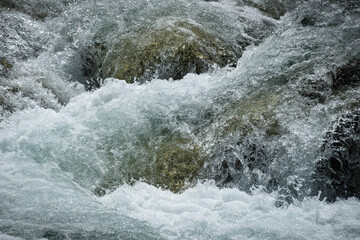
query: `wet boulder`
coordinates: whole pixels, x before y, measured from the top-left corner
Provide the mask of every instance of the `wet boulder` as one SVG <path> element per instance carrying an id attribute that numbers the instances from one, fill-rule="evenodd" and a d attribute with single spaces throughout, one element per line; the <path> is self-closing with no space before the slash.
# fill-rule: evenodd
<path id="1" fill-rule="evenodd" d="M 253 136 L 251 137 L 246 137 L 242 138 L 237 142 L 224 147 L 218 148 L 212 158 L 217 158 L 217 164 L 212 167 L 215 169 L 214 178 L 215 182 L 218 187 L 235 187 L 248 192 L 252 186 L 263 186 L 271 190 L 276 182 L 271 173 L 270 167 L 272 160 L 273 153 L 264 145 L 264 139 L 257 138 Z"/>
<path id="2" fill-rule="evenodd" d="M 75 0 L 61 0 L 57 1 L 45 0 L 36 1 L 18 0 L 1 0 L 0 5 L 0 10 L 1 8 L 8 9 L 14 9 L 21 12 L 25 13 L 33 17 L 38 19 L 43 20 L 48 16 L 53 17 L 57 15 L 62 11 L 64 10 L 66 6 L 70 3 L 75 2 Z"/>
<path id="3" fill-rule="evenodd" d="M 322 199 L 326 198 L 329 201 L 335 201 L 337 197 L 346 198 L 355 196 L 355 197 L 360 198 L 360 111 L 355 111 L 353 112 L 341 115 L 333 124 L 325 136 L 325 139 L 321 150 L 322 156 L 317 162 L 313 176 L 313 195 L 317 195 L 321 191 L 320 197 Z"/>
<path id="4" fill-rule="evenodd" d="M 282 96 L 281 92 L 265 92 L 261 92 L 243 100 L 234 106 L 231 106 L 220 118 L 216 120 L 218 141 L 210 156 L 208 166 L 205 170 L 206 178 L 211 178 L 215 180 L 217 186 L 222 187 L 235 187 L 248 192 L 252 186 L 263 186 L 270 190 L 274 188 L 277 183 L 277 181 L 272 173 L 271 165 L 276 154 L 276 149 L 273 148 L 272 141 L 280 136 L 283 130 L 274 112 L 274 108 L 281 103 Z"/>
<path id="5" fill-rule="evenodd" d="M 298 93 L 302 96 L 312 100 L 316 100 L 320 103 L 324 103 L 328 97 L 334 94 L 342 93 L 350 87 L 360 87 L 360 59 L 353 59 L 343 64 L 335 67 L 331 70 L 321 76 L 311 75 L 308 76 L 299 80 L 297 86 Z"/>
<path id="6" fill-rule="evenodd" d="M 332 92 L 331 81 L 330 79 L 325 76 L 319 79 L 315 77 L 309 77 L 301 79 L 298 84 L 298 91 L 300 95 L 309 99 L 318 101 L 320 103 L 324 103 L 328 96 L 330 96 Z"/>
<path id="7" fill-rule="evenodd" d="M 13 66 L 8 60 L 4 58 L 0 58 L 0 77 L 3 76 L 5 76 L 6 77 L 9 73 L 13 67 Z"/>
<path id="8" fill-rule="evenodd" d="M 107 161 L 110 163 L 106 173 L 94 190 L 94 193 L 100 196 L 112 191 L 120 185 L 125 183 L 132 184 L 137 181 L 142 181 L 160 188 L 171 191 L 175 193 L 179 193 L 195 182 L 198 176 L 198 172 L 202 167 L 205 161 L 205 157 L 202 148 L 196 144 L 189 138 L 176 135 L 156 138 L 155 142 L 145 141 L 139 146 L 141 154 L 137 155 L 127 154 L 121 159 L 108 159 Z"/>
<path id="9" fill-rule="evenodd" d="M 243 2 L 248 5 L 252 6 L 258 9 L 271 17 L 275 19 L 280 19 L 280 17 L 284 15 L 288 9 L 294 6 L 295 6 L 298 1 L 299 0 L 284 0 L 280 1 L 276 0 L 265 0 L 261 1 L 253 0 L 242 0 L 238 2 Z"/>
<path id="10" fill-rule="evenodd" d="M 92 45 L 83 47 L 80 51 L 80 56 L 82 64 L 81 68 L 82 72 L 83 79 L 77 80 L 84 85 L 86 90 L 90 90 L 100 88 L 101 84 L 102 72 L 101 66 L 106 52 L 106 46 L 104 42 L 99 39 L 95 39 Z"/>
<path id="11" fill-rule="evenodd" d="M 124 36 L 118 38 L 112 46 L 110 46 L 102 66 L 103 78 L 112 77 L 125 80 L 129 83 L 138 82 L 142 83 L 154 78 L 167 79 L 171 78 L 175 80 L 183 78 L 186 74 L 191 73 L 201 74 L 217 67 L 224 67 L 227 65 L 235 65 L 238 59 L 241 55 L 241 51 L 233 48 L 220 38 L 213 35 L 207 32 L 200 26 L 186 22 L 175 22 L 174 24 L 152 29 L 142 29 Z"/>
<path id="12" fill-rule="evenodd" d="M 202 156 L 200 147 L 196 145 L 191 146 L 187 146 L 188 141 L 185 139 L 181 139 L 180 141 L 174 142 L 175 141 L 166 142 L 160 146 L 160 147 L 156 152 L 156 158 L 154 164 L 154 170 L 153 177 L 149 179 L 151 183 L 155 185 L 164 189 L 168 189 L 176 193 L 181 191 L 185 189 L 187 181 L 189 183 L 196 179 L 199 169 L 203 166 L 205 158 Z"/>
<path id="13" fill-rule="evenodd" d="M 335 90 L 343 88 L 349 86 L 353 87 L 357 87 L 360 86 L 360 59 L 352 59 L 345 64 L 341 66 L 336 68 L 332 73 L 332 80 L 333 78 L 332 88 Z"/>

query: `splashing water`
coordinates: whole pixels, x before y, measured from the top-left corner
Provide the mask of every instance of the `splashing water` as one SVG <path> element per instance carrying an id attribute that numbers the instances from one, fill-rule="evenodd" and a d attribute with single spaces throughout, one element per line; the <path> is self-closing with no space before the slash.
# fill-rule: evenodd
<path id="1" fill-rule="evenodd" d="M 331 85 L 327 74 L 331 69 L 359 56 L 360 7 L 354 0 L 344 3 L 336 1 L 196 1 L 192 0 L 172 1 L 119 1 L 107 0 L 46 2 L 7 1 L 0 5 L 0 38 L 4 44 L 0 48 L 0 190 L 0 239 L 15 239 L 360 239 L 360 203 L 357 198 L 339 199 L 334 203 L 319 200 L 317 195 L 311 194 L 312 178 L 326 131 L 340 114 L 358 109 L 360 90 L 357 86 L 334 90 L 326 87 Z M 130 84 L 111 78 L 99 80 L 100 89 L 85 91 L 84 85 L 91 80 L 84 72 L 84 59 L 89 58 L 88 51 L 95 42 L 110 46 L 118 37 L 142 27 L 150 30 L 152 25 L 171 24 L 180 20 L 198 24 L 211 33 L 222 36 L 228 44 L 241 49 L 242 56 L 235 67 L 216 68 L 200 75 L 189 73 L 179 81 L 155 79 L 143 84 Z M 163 174 L 174 174 L 161 168 L 160 155 L 168 154 L 169 145 L 181 146 L 170 150 L 180 155 L 185 152 L 185 158 L 202 156 L 204 164 L 196 165 L 196 176 L 185 179 L 179 194 L 165 189 L 168 179 L 160 180 Z M 304 81 L 322 79 L 326 90 L 317 95 L 307 89 Z M 96 189 L 103 187 L 101 194 Z"/>

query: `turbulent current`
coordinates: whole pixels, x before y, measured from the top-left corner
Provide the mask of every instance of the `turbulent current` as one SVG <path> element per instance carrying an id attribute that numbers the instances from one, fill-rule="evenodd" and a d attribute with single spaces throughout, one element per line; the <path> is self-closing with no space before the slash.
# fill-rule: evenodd
<path id="1" fill-rule="evenodd" d="M 0 0 L 0 239 L 8 240 L 31 239 L 53 240 L 72 239 L 350 239 L 360 239 L 360 2 L 356 0 L 227 0 L 212 1 L 196 0 Z"/>

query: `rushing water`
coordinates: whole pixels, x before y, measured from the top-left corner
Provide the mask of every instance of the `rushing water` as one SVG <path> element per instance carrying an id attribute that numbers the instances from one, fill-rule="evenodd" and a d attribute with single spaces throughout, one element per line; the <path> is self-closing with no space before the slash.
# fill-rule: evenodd
<path id="1" fill-rule="evenodd" d="M 0 239 L 356 239 L 360 239 L 360 201 L 354 197 L 329 203 L 312 192 L 312 179 L 316 163 L 320 157 L 325 134 L 340 115 L 359 109 L 360 87 L 347 87 L 335 90 L 329 88 L 329 71 L 360 56 L 360 4 L 356 1 L 254 1 L 228 0 L 212 1 L 190 0 L 173 1 L 157 0 L 123 1 L 110 0 L 82 1 L 17 1 L 5 0 L 0 9 L 0 139 Z M 200 75 L 190 73 L 179 81 L 155 79 L 143 84 L 130 84 L 112 78 L 95 80 L 84 74 L 85 61 L 95 39 L 102 44 L 111 45 L 120 36 L 135 32 L 140 28 L 150 29 L 154 26 L 171 25 L 178 21 L 188 21 L 224 38 L 227 43 L 243 52 L 235 67 L 216 68 Z M 179 194 L 163 189 L 151 181 L 159 175 L 156 156 L 169 138 L 173 144 L 186 139 L 185 147 L 192 146 L 205 159 L 196 176 L 188 181 Z M 324 89 L 308 97 L 306 81 L 321 79 Z M 101 88 L 85 91 L 90 81 L 97 81 Z M 107 183 L 100 193 L 97 189 Z"/>

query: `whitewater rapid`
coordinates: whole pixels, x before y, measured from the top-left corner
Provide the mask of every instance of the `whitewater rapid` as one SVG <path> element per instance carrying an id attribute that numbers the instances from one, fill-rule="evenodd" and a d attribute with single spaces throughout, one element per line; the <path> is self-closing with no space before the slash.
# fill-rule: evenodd
<path id="1" fill-rule="evenodd" d="M 332 204 L 321 201 L 316 197 L 309 198 L 281 207 L 276 207 L 277 192 L 267 193 L 261 189 L 253 189 L 251 194 L 235 189 L 219 189 L 212 180 L 200 183 L 180 194 L 175 194 L 141 182 L 131 186 L 126 184 L 118 187 L 115 191 L 99 198 L 86 188 L 91 188 L 97 176 L 101 176 L 102 162 L 96 149 L 96 145 L 101 138 L 104 110 L 114 113 L 116 108 L 126 108 L 125 113 L 112 120 L 116 121 L 128 119 L 133 125 L 136 118 L 138 122 L 140 117 L 129 109 L 135 109 L 133 103 L 128 106 L 123 102 L 123 94 L 119 94 L 120 89 L 132 88 L 133 93 L 158 95 L 160 91 L 153 93 L 152 88 L 160 89 L 164 87 L 168 93 L 169 85 L 174 84 L 175 89 L 181 89 L 174 97 L 188 99 L 189 93 L 184 85 L 190 82 L 188 90 L 204 92 L 206 88 L 195 88 L 190 76 L 182 83 L 182 88 L 175 86 L 181 82 L 168 83 L 163 81 L 155 81 L 147 85 L 130 85 L 117 81 L 112 81 L 95 92 L 86 92 L 71 100 L 69 104 L 58 113 L 53 110 L 37 108 L 16 113 L 2 125 L 0 146 L 2 163 L 0 167 L 1 175 L 1 213 L 0 230 L 6 233 L 1 237 L 11 239 L 7 234 L 37 239 L 43 234 L 52 231 L 69 237 L 78 236 L 89 237 L 93 236 L 97 239 L 155 239 L 163 237 L 167 239 L 359 239 L 360 223 L 359 199 L 340 200 Z M 142 130 L 142 123 L 133 129 Z M 205 75 L 203 81 L 196 81 L 200 84 L 206 83 Z"/>
<path id="2" fill-rule="evenodd" d="M 43 2 L 21 0 L 15 9 L 0 8 L 1 53 L 10 63 L 1 62 L 0 85 L 0 239 L 9 240 L 32 239 L 245 239 L 360 239 L 360 202 L 358 198 L 337 199 L 333 204 L 310 195 L 311 179 L 325 133 L 340 114 L 359 105 L 360 88 L 350 88 L 331 95 L 323 102 L 301 96 L 298 90 L 304 87 L 298 79 L 323 79 L 331 68 L 360 55 L 359 10 L 341 4 L 318 1 L 274 1 L 274 5 L 282 3 L 287 13 L 281 17 L 248 5 L 249 1 L 197 1 L 193 0 L 171 1 L 116 1 L 112 0 Z M 96 37 L 110 42 L 117 37 L 140 26 L 147 27 L 156 24 L 169 24 L 183 19 L 201 22 L 204 28 L 224 37 L 230 44 L 246 44 L 236 67 L 230 66 L 198 75 L 190 73 L 177 82 L 170 79 L 154 79 L 143 84 L 128 84 L 124 81 L 110 78 L 101 80 L 99 89 L 85 91 L 86 79 L 82 72 L 84 55 Z M 179 194 L 147 184 L 145 179 L 132 179 L 140 170 L 153 167 L 149 156 L 160 147 L 167 135 L 185 136 L 193 144 L 201 147 L 207 161 L 194 182 L 188 182 Z M 226 185 L 215 181 L 225 161 L 235 159 L 247 148 L 241 148 L 240 140 L 264 149 L 264 171 L 247 169 Z M 234 122 L 252 129 L 252 134 L 246 136 L 236 131 L 225 132 Z M 269 137 L 264 129 L 267 125 L 266 112 L 279 128 Z M 100 197 L 96 190 L 106 176 L 112 184 Z M 279 182 L 274 188 L 266 187 L 272 176 Z M 283 189 L 294 189 L 295 195 L 284 194 Z M 271 1 L 251 1 L 257 3 L 265 4 Z"/>

